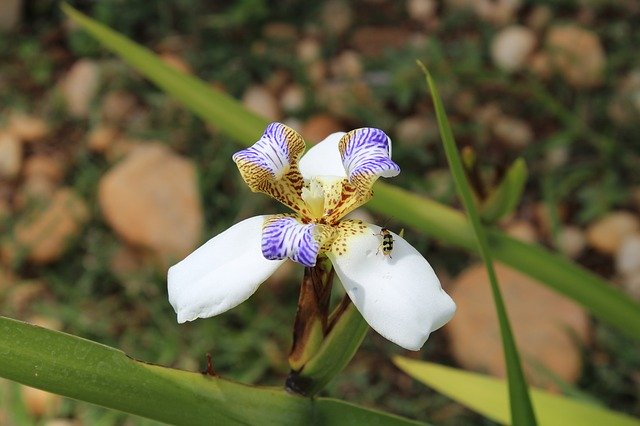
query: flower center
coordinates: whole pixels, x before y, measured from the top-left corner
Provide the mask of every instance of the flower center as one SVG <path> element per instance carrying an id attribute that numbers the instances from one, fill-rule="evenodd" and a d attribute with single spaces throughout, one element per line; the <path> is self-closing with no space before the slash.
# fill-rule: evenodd
<path id="1" fill-rule="evenodd" d="M 320 219 L 324 215 L 325 195 L 322 183 L 317 178 L 312 178 L 309 183 L 302 188 L 301 197 L 307 206 L 312 219 Z"/>

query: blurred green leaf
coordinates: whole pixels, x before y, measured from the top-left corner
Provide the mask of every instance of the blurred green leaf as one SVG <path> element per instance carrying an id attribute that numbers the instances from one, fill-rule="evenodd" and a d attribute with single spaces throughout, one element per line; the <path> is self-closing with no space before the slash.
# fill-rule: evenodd
<path id="1" fill-rule="evenodd" d="M 503 380 L 432 363 L 413 360 L 401 357 L 396 357 L 392 360 L 396 366 L 413 378 L 498 423 L 509 424 L 510 418 L 510 411 L 508 402 L 506 384 Z M 640 420 L 594 405 L 537 389 L 531 388 L 531 395 L 536 416 L 541 426 L 591 425 L 596 426 L 606 425 L 627 426 L 640 426 Z"/>
<path id="2" fill-rule="evenodd" d="M 127 62 L 205 121 L 216 126 L 243 146 L 247 146 L 257 141 L 268 122 L 247 111 L 236 101 L 220 93 L 193 77 L 174 70 L 158 59 L 149 51 L 85 16 L 65 4 L 62 9 L 78 24 Z M 553 289 L 575 300 L 601 319 L 615 326 L 622 332 L 636 339 L 640 339 L 640 306 L 635 302 L 596 275 L 577 265 L 540 247 L 523 243 L 496 231 L 489 231 L 488 239 L 495 258 L 539 280 Z M 447 243 L 475 251 L 477 247 L 471 226 L 459 211 L 391 185 L 378 181 L 374 187 L 375 196 L 366 206 L 424 232 Z"/>
<path id="3" fill-rule="evenodd" d="M 323 398 L 311 399 L 289 394 L 282 389 L 250 386 L 202 374 L 172 369 L 134 360 L 118 350 L 81 338 L 31 325 L 0 316 L 0 376 L 28 385 L 73 398 L 172 424 L 197 425 L 209 425 L 213 424 L 238 425 L 257 424 L 266 425 L 302 424 L 325 425 L 406 425 L 418 423 L 396 416 L 363 408 L 340 401 Z"/>
<path id="4" fill-rule="evenodd" d="M 506 216 L 514 211 L 518 204 L 522 195 L 528 175 L 526 164 L 522 158 L 518 158 L 510 167 L 499 185 L 494 189 L 480 207 L 480 215 L 485 223 L 494 223 Z"/>
<path id="5" fill-rule="evenodd" d="M 532 407 L 519 355 L 493 265 L 493 261 L 484 228 L 479 215 L 470 185 L 467 179 L 459 153 L 439 94 L 436 86 L 428 71 L 421 62 L 417 62 L 424 72 L 431 95 L 444 147 L 452 174 L 476 236 L 480 254 L 485 264 L 490 282 L 499 324 L 509 385 L 509 397 L 512 423 L 516 425 L 536 425 L 535 414 Z"/>

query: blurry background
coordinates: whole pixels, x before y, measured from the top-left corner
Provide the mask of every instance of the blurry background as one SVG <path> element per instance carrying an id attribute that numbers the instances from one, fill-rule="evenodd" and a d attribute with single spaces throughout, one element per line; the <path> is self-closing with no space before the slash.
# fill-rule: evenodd
<path id="1" fill-rule="evenodd" d="M 489 189 L 518 155 L 525 158 L 531 174 L 518 211 L 497 225 L 513 236 L 557 250 L 606 278 L 629 296 L 640 300 L 640 1 L 408 0 L 374 0 L 310 2 L 251 0 L 228 1 L 178 0 L 159 2 L 103 0 L 71 2 L 77 8 L 159 54 L 166 62 L 238 98 L 250 109 L 298 129 L 311 144 L 332 132 L 370 125 L 384 129 L 394 141 L 394 158 L 404 170 L 392 183 L 448 204 L 458 205 L 428 95 L 415 59 L 425 61 L 438 83 L 460 147 L 474 150 L 480 165 L 476 179 Z M 301 268 L 288 263 L 245 304 L 215 318 L 178 326 L 166 296 L 165 269 L 202 242 L 247 216 L 287 210 L 264 196 L 249 193 L 230 158 L 238 148 L 224 136 L 197 119 L 63 18 L 56 1 L 0 1 L 0 314 L 103 342 L 142 360 L 192 370 L 205 370 L 205 352 L 212 353 L 215 370 L 225 378 L 279 386 L 285 378 Z M 540 386 L 599 401 L 615 409 L 640 416 L 640 346 L 589 317 L 581 308 L 505 267 L 498 267 L 499 276 L 531 380 Z M 485 277 L 475 258 L 407 228 L 405 237 L 425 254 L 460 307 L 454 322 L 432 335 L 422 352 L 407 355 L 493 374 L 503 374 L 500 344 Z M 491 424 L 398 372 L 388 358 L 402 350 L 371 332 L 350 366 L 322 393 L 438 424 Z M 0 381 L 0 425 L 154 424 L 148 421 Z M 399 231 L 392 217 L 369 219 Z"/>

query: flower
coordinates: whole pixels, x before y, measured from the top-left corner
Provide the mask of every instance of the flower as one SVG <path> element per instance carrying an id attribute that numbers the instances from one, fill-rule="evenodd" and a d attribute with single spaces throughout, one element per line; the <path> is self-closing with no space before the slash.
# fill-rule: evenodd
<path id="1" fill-rule="evenodd" d="M 382 249 L 382 227 L 356 220 L 343 219 L 345 215 L 368 201 L 373 196 L 372 187 L 378 177 L 394 177 L 400 172 L 399 166 L 391 160 L 391 142 L 383 131 L 373 128 L 360 128 L 347 133 L 334 133 L 303 155 L 305 144 L 299 133 L 281 123 L 271 123 L 257 142 L 249 148 L 236 153 L 233 157 L 243 178 L 252 191 L 266 193 L 292 209 L 296 213 L 258 216 L 244 220 L 211 239 L 183 260 L 169 269 L 168 278 L 169 301 L 176 311 L 180 323 L 219 314 L 232 308 L 248 298 L 287 258 L 312 268 L 320 255 L 328 257 L 349 297 L 371 327 L 387 339 L 407 349 L 419 350 L 430 334 L 450 320 L 455 311 L 455 304 L 443 290 L 432 268 L 419 252 L 400 236 L 392 233 L 393 247 L 391 253 Z"/>

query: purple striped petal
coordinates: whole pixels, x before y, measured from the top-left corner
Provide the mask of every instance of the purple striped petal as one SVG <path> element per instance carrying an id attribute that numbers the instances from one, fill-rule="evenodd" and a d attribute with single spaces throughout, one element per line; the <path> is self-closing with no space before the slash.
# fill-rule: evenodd
<path id="1" fill-rule="evenodd" d="M 359 186 L 367 186 L 362 190 L 369 190 L 377 178 L 381 176 L 386 177 L 392 177 L 398 175 L 400 171 L 399 166 L 391 160 L 391 146 L 389 137 L 380 129 L 372 128 L 360 128 L 349 132 L 342 137 L 339 144 L 339 148 L 342 159 L 349 181 Z"/>
<path id="2" fill-rule="evenodd" d="M 281 215 L 274 215 L 265 220 L 262 233 L 262 241 L 261 245 L 263 254 L 266 259 L 273 260 L 288 258 L 305 266 L 310 267 L 315 265 L 317 256 L 320 248 L 320 243 L 316 240 L 314 230 L 316 225 L 312 224 L 303 224 L 293 217 Z"/>

